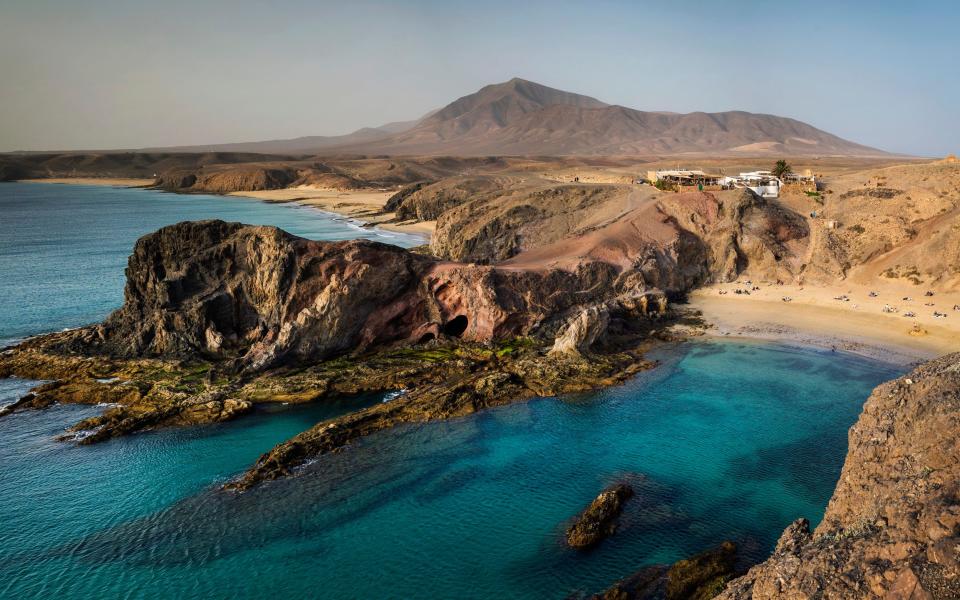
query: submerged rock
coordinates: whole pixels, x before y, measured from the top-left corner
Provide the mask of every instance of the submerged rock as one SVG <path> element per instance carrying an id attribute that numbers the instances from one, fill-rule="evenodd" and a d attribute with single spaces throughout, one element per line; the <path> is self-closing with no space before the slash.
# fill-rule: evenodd
<path id="1" fill-rule="evenodd" d="M 714 597 L 722 591 L 725 585 L 735 575 L 735 568 L 737 547 L 733 542 L 727 541 L 717 547 L 673 564 L 667 572 L 666 600 L 707 600 Z"/>
<path id="2" fill-rule="evenodd" d="M 960 597 L 960 387 L 960 352 L 928 362 L 905 376 L 878 386 L 869 397 L 856 424 L 850 429 L 848 454 L 838 483 L 820 525 L 812 533 L 807 519 L 798 519 L 783 532 L 770 558 L 723 586 L 732 572 L 733 550 L 725 545 L 714 551 L 667 567 L 648 567 L 597 597 L 612 600 L 643 598 L 720 598 L 730 600 L 820 599 L 905 599 L 954 600 Z"/>
<path id="3" fill-rule="evenodd" d="M 624 503 L 634 494 L 633 489 L 625 483 L 618 483 L 605 488 L 576 519 L 574 523 L 566 530 L 566 542 L 572 548 L 581 550 L 590 548 L 615 532 L 616 528 L 616 520 L 622 511 Z"/>
<path id="4" fill-rule="evenodd" d="M 242 491 L 262 482 L 296 474 L 296 468 L 315 457 L 340 450 L 362 437 L 402 423 L 420 423 L 468 415 L 487 408 L 504 405 L 536 396 L 547 396 L 593 389 L 616 384 L 653 365 L 642 360 L 638 352 L 595 355 L 589 358 L 545 356 L 541 348 L 527 344 L 510 343 L 493 350 L 475 347 L 443 348 L 422 351 L 420 362 L 406 362 L 418 354 L 398 350 L 396 356 L 405 358 L 397 364 L 384 363 L 374 359 L 368 364 L 359 363 L 357 371 L 344 369 L 350 364 L 331 365 L 325 369 L 339 371 L 323 376 L 351 381 L 351 376 L 366 374 L 382 387 L 392 380 L 396 389 L 408 389 L 401 397 L 328 421 L 322 422 L 262 455 L 253 467 L 237 480 L 227 485 L 228 489 Z M 308 380 L 314 377 L 309 369 L 303 376 Z M 260 378 L 264 384 L 275 385 L 275 381 Z"/>
<path id="5" fill-rule="evenodd" d="M 655 565 L 643 568 L 636 573 L 618 582 L 602 593 L 592 596 L 592 600 L 708 600 L 713 598 L 723 590 L 725 584 L 736 575 L 737 546 L 732 542 L 726 541 L 716 547 L 670 565 Z"/>

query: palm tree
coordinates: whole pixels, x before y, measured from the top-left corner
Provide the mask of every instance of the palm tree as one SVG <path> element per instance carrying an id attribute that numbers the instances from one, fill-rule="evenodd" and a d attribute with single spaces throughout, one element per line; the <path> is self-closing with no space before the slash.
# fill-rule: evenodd
<path id="1" fill-rule="evenodd" d="M 784 160 L 782 159 L 777 161 L 771 172 L 775 177 L 781 178 L 788 174 L 792 173 L 792 167 Z"/>

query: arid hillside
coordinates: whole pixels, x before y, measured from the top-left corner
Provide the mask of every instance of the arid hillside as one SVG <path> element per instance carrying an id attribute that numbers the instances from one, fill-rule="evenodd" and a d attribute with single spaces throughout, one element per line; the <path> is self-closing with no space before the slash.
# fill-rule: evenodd
<path id="1" fill-rule="evenodd" d="M 960 290 L 960 162 L 938 161 L 927 163 L 891 166 L 848 173 L 828 178 L 825 189 L 816 195 L 795 191 L 785 195 L 782 202 L 810 218 L 812 232 L 809 259 L 811 267 L 806 279 L 820 283 L 841 280 L 864 284 L 887 281 L 908 283 L 922 291 L 931 288 L 946 290 Z"/>
<path id="2" fill-rule="evenodd" d="M 22 153 L 0 154 L 0 181 L 9 181 L 21 179 L 65 178 L 135 178 L 152 179 L 167 171 L 186 168 L 197 169 L 212 165 L 230 165 L 273 160 L 289 160 L 289 157 L 227 152 L 185 153 L 98 152 L 94 153 L 68 152 L 64 153 Z"/>
<path id="3" fill-rule="evenodd" d="M 762 157 L 679 159 L 640 159 L 625 157 L 521 157 L 497 156 L 460 157 L 440 156 L 403 157 L 347 155 L 285 157 L 278 155 L 212 152 L 201 154 L 171 153 L 25 154 L 0 156 L 0 179 L 95 177 L 154 178 L 156 187 L 177 192 L 223 193 L 291 190 L 284 200 L 302 199 L 325 189 L 341 195 L 364 190 L 393 195 L 382 210 L 399 222 L 437 222 L 433 248 L 437 255 L 457 260 L 492 262 L 513 258 L 518 253 L 595 230 L 637 208 L 638 198 L 671 195 L 637 183 L 649 170 L 680 165 L 727 173 L 771 167 L 772 159 Z M 843 281 L 869 286 L 878 281 L 947 290 L 960 290 L 960 166 L 956 161 L 905 161 L 888 158 L 844 157 L 796 157 L 789 160 L 798 172 L 810 171 L 821 177 L 820 191 L 788 187 L 777 202 L 807 221 L 808 235 L 793 244 L 797 260 L 793 281 L 827 284 Z M 459 105 L 453 113 L 470 114 L 487 95 Z M 506 111 L 537 111 L 532 99 Z M 575 96 L 567 106 L 590 103 Z M 497 249 L 484 241 L 496 239 Z"/>

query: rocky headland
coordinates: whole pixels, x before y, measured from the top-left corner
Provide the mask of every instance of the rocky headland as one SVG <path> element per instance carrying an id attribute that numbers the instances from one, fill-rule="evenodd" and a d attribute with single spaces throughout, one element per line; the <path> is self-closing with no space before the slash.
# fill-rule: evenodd
<path id="1" fill-rule="evenodd" d="M 953 600 L 960 597 L 960 440 L 956 434 L 960 425 L 960 352 L 925 363 L 906 375 L 877 387 L 868 399 L 859 418 L 849 433 L 849 449 L 839 481 L 821 523 L 811 532 L 809 521 L 800 518 L 784 530 L 771 557 L 738 576 L 734 544 L 727 544 L 674 564 L 646 567 L 593 598 L 615 600 L 693 599 L 719 598 L 726 600 L 902 599 Z"/>
<path id="2" fill-rule="evenodd" d="M 261 402 L 318 401 L 330 395 L 405 389 L 400 398 L 312 428 L 264 456 L 235 486 L 241 488 L 285 474 L 312 456 L 340 449 L 355 438 L 397 424 L 457 416 L 519 399 L 611 385 L 647 366 L 641 353 L 655 338 L 667 335 L 659 320 L 668 315 L 669 300 L 708 280 L 733 276 L 752 259 L 760 269 L 788 265 L 790 238 L 804 234 L 787 213 L 747 192 L 718 197 L 707 194 L 681 195 L 664 204 L 648 198 L 627 212 L 627 217 L 600 224 L 546 263 L 532 249 L 503 264 L 462 263 L 369 241 L 318 242 L 297 238 L 277 229 L 217 221 L 180 223 L 139 239 L 128 262 L 124 305 L 100 324 L 32 339 L 0 355 L 0 373 L 50 381 L 5 411 L 44 407 L 56 402 L 107 403 L 110 409 L 73 427 L 77 439 L 86 444 L 153 427 L 223 421 L 251 411 Z M 754 232 L 755 223 L 778 223 L 772 234 Z M 531 225 L 550 220 L 555 213 L 544 211 Z M 551 246 L 550 239 L 534 238 L 542 250 Z M 501 238 L 496 228 L 487 228 L 489 240 Z M 697 221 L 695 232 L 682 226 Z"/>

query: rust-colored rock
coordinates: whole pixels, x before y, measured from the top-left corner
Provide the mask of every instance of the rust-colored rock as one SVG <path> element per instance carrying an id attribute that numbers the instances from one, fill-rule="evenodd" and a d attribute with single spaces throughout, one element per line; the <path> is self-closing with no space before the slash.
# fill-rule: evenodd
<path id="1" fill-rule="evenodd" d="M 441 262 L 392 246 L 369 241 L 317 242 L 298 238 L 273 227 L 256 227 L 218 221 L 179 223 L 139 239 L 128 263 L 124 305 L 99 326 L 69 333 L 57 343 L 64 349 L 80 353 L 96 352 L 117 357 L 198 357 L 232 361 L 232 371 L 254 372 L 286 364 L 313 362 L 347 352 L 363 351 L 393 343 L 413 343 L 440 336 L 485 342 L 541 331 L 551 332 L 582 306 L 622 296 L 627 298 L 650 293 L 642 273 L 628 273 L 602 261 L 585 262 L 573 270 L 521 270 Z"/>

